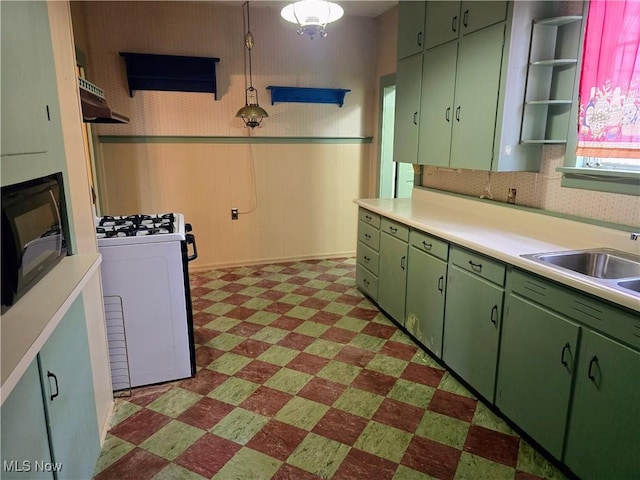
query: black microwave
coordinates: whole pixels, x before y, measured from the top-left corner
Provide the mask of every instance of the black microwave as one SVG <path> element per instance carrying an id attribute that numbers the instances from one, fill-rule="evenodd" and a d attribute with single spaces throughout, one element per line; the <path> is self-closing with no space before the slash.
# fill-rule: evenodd
<path id="1" fill-rule="evenodd" d="M 51 175 L 8 186 L 1 186 L 1 282 L 1 302 L 4 310 L 13 304 L 51 270 L 67 253 L 65 234 L 67 222 L 62 173 L 56 173 Z"/>

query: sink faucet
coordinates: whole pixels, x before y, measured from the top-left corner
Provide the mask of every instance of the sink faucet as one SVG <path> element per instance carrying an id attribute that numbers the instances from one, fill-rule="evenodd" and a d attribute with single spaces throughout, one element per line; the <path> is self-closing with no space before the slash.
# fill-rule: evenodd
<path id="1" fill-rule="evenodd" d="M 631 240 L 635 240 L 634 241 L 638 240 L 639 237 L 640 239 L 640 233 L 636 232 L 632 232 L 630 236 Z"/>

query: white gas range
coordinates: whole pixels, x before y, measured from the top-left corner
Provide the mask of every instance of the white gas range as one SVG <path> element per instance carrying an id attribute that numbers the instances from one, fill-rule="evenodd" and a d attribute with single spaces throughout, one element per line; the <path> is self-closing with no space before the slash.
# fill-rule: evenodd
<path id="1" fill-rule="evenodd" d="M 101 269 L 113 387 L 114 391 L 190 377 L 195 374 L 195 355 L 193 335 L 193 320 L 187 263 L 197 257 L 195 238 L 181 213 L 100 217 L 96 219 L 96 231 L 99 250 L 103 257 Z M 193 254 L 189 255 L 189 245 L 193 246 Z"/>

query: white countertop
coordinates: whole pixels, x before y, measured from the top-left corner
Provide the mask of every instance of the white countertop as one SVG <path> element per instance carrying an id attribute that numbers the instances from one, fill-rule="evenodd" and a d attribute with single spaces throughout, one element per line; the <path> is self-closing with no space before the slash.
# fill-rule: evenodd
<path id="1" fill-rule="evenodd" d="M 8 396 L 75 300 L 81 293 L 89 279 L 98 272 L 101 256 L 96 254 L 79 254 L 66 257 L 49 272 L 7 311 L 0 318 L 1 351 L 0 356 L 1 378 L 0 401 L 3 402 Z"/>
<path id="2" fill-rule="evenodd" d="M 491 201 L 479 201 L 416 188 L 411 199 L 358 199 L 354 202 L 362 207 L 453 243 L 462 246 L 555 281 L 636 311 L 640 312 L 640 298 L 600 284 L 585 277 L 568 274 L 554 268 L 520 257 L 524 254 L 607 247 L 640 255 L 640 240 L 631 240 L 629 232 L 617 230 L 519 209 Z"/>

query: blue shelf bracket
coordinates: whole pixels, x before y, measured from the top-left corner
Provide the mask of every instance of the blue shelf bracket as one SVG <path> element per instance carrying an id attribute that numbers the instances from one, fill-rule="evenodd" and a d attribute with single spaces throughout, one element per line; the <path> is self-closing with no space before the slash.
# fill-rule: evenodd
<path id="1" fill-rule="evenodd" d="M 278 102 L 309 103 L 337 104 L 339 107 L 343 107 L 345 94 L 352 90 L 346 89 L 320 88 L 308 88 L 280 86 L 267 86 L 266 88 L 271 91 L 271 106 Z"/>

